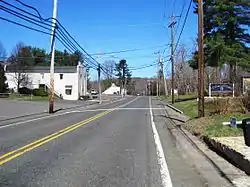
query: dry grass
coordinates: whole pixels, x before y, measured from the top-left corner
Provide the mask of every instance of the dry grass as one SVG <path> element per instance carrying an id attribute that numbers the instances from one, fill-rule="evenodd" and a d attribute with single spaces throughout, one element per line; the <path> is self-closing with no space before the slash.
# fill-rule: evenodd
<path id="1" fill-rule="evenodd" d="M 238 98 L 227 97 L 224 97 L 220 98 L 206 98 L 205 102 L 206 110 L 209 115 L 214 114 L 222 114 L 222 115 L 230 113 L 246 113 L 247 111 L 244 105 L 242 98 L 238 97 Z"/>

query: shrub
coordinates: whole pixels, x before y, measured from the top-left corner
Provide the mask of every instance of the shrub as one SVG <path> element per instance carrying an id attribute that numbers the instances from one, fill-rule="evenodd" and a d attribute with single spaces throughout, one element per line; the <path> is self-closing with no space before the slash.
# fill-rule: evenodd
<path id="1" fill-rule="evenodd" d="M 26 87 L 23 87 L 19 88 L 18 92 L 19 90 L 19 94 L 23 94 L 28 95 L 32 94 L 32 90 Z"/>
<path id="2" fill-rule="evenodd" d="M 34 89 L 33 91 L 33 95 L 36 96 L 40 96 L 44 97 L 48 96 L 48 93 L 42 89 Z"/>
<path id="3" fill-rule="evenodd" d="M 246 109 L 250 110 L 250 91 L 249 91 L 243 96 L 242 100 L 243 104 Z"/>
<path id="4" fill-rule="evenodd" d="M 209 112 L 213 114 L 224 114 L 237 112 L 241 113 L 245 113 L 246 111 L 246 109 L 243 102 L 241 98 L 225 97 L 219 98 L 219 97 L 217 98 L 211 98 L 207 99 L 206 103 L 205 105 Z"/>

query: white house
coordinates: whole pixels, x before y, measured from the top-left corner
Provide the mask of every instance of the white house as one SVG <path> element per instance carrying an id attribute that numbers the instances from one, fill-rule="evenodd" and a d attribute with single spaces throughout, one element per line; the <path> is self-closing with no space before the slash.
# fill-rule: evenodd
<path id="1" fill-rule="evenodd" d="M 54 91 L 57 96 L 61 96 L 64 100 L 78 100 L 80 96 L 87 94 L 87 78 L 86 69 L 80 63 L 76 66 L 55 66 L 54 71 Z M 25 75 L 27 77 L 27 81 L 25 81 L 25 84 L 20 84 L 20 87 L 27 87 L 31 89 L 41 88 L 50 89 L 50 66 L 32 66 L 26 68 L 22 71 L 21 75 Z M 9 88 L 15 91 L 17 90 L 17 82 L 18 78 L 17 77 L 21 74 L 17 72 L 14 67 L 6 65 L 5 68 L 5 73 L 7 80 Z"/>
<path id="2" fill-rule="evenodd" d="M 121 94 L 124 94 L 124 89 L 120 90 L 120 87 L 116 86 L 115 83 L 112 83 L 110 87 L 103 92 L 102 94 L 107 95 L 111 95 L 115 94 L 119 95 L 120 93 L 121 90 Z"/>

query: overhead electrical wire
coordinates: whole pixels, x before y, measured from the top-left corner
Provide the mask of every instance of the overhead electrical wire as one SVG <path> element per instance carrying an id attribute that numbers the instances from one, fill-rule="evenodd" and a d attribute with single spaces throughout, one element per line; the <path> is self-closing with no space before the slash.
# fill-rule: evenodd
<path id="1" fill-rule="evenodd" d="M 52 26 L 44 22 L 48 22 L 52 23 L 53 22 L 48 20 L 50 19 L 43 19 L 40 14 L 38 15 L 40 16 L 35 15 L 24 10 L 9 3 L 2 0 L 0 0 L 2 2 L 7 5 L 25 13 L 29 15 L 40 19 L 38 20 L 37 20 L 20 13 L 21 12 L 16 12 L 12 10 L 5 7 L 1 6 L 6 12 L 6 9 L 9 13 L 30 22 L 30 21 L 25 18 L 27 18 L 31 20 L 33 20 L 40 23 L 51 27 Z M 68 41 L 70 40 L 65 38 L 65 34 L 59 31 L 59 35 L 64 35 L 58 37 L 58 35 L 55 36 L 63 45 L 66 49 L 72 53 L 73 49 L 72 51 L 73 42 L 71 42 Z M 17 25 L 27 28 L 34 31 L 40 32 L 44 34 L 51 35 L 51 34 L 44 31 L 27 26 L 23 24 L 18 23 L 14 21 L 12 21 L 6 18 L 1 17 L 1 19 Z M 97 67 L 98 67 L 97 62 L 95 65 L 91 60 L 87 61 Z M 44 27 L 43 26 L 33 22 L 32 23 L 40 27 Z M 64 42 L 66 43 L 69 45 L 70 42 L 70 47 L 71 49 L 66 45 L 65 46 Z M 74 44 L 74 50 L 76 50 L 76 46 Z M 65 30 L 66 32 L 66 30 L 63 26 L 63 30 Z M 57 22 L 62 26 L 59 21 Z M 30 7 L 28 4 L 27 6 L 30 8 Z M 39 11 L 35 11 L 39 13 Z M 85 49 L 84 52 L 86 53 Z M 22 15 L 24 17 L 21 17 Z M 58 30 L 60 29 L 58 28 L 57 28 Z M 68 31 L 67 34 L 69 34 Z M 93 59 L 92 59 L 92 60 L 96 61 Z M 46 29 L 48 30 L 47 28 L 44 29 Z M 64 41 L 63 43 L 62 40 Z M 18 2 L 20 2 L 19 0 Z M 35 9 L 34 7 L 33 9 Z M 19 14 L 19 17 L 18 15 Z M 21 14 L 21 16 L 20 15 Z"/>
<path id="2" fill-rule="evenodd" d="M 93 60 L 97 62 L 94 58 L 83 49 L 80 45 L 68 32 L 61 24 L 57 19 L 57 22 L 63 29 L 68 35 L 78 46 L 79 47 L 84 51 L 87 55 L 88 56 Z M 132 51 L 141 50 L 139 49 L 134 49 L 132 50 L 128 50 L 118 51 L 110 53 L 102 53 L 105 54 L 110 54 L 119 53 Z M 28 5 L 26 5 L 23 3 L 20 2 L 22 1 L 16 0 L 17 1 L 25 6 L 28 6 L 30 9 L 30 6 Z M 39 11 L 33 7 L 31 8 L 35 10 L 35 11 L 39 13 Z M 43 19 L 40 14 L 39 15 L 40 19 Z M 104 70 L 102 66 L 101 68 L 103 70 Z"/>
<path id="3" fill-rule="evenodd" d="M 176 37 L 177 33 L 179 29 L 180 23 L 180 19 L 182 18 L 185 6 L 187 1 L 184 1 L 183 4 L 180 15 L 180 17 L 179 21 L 177 25 L 175 37 Z"/>
<path id="4" fill-rule="evenodd" d="M 176 1 L 177 0 L 174 0 L 173 4 L 172 13 L 172 17 L 174 12 Z"/>
<path id="5" fill-rule="evenodd" d="M 17 1 L 23 5 L 29 7 L 27 8 L 31 8 L 37 12 L 39 16 L 36 15 L 26 11 L 7 2 L 3 0 L 0 0 L 2 2 L 7 5 L 16 9 L 25 13 L 29 15 L 40 19 L 40 21 L 36 20 L 37 21 L 44 24 L 47 24 L 43 22 L 50 22 L 52 25 L 52 21 L 49 20 L 54 18 L 50 18 L 46 19 L 42 18 L 42 17 L 37 9 L 33 7 L 23 3 L 21 1 L 17 0 L 15 1 Z M 63 29 L 73 40 L 78 46 L 80 46 L 78 42 L 76 42 L 66 29 L 63 27 L 61 23 L 57 20 L 57 22 Z M 92 58 L 81 46 L 81 48 L 84 52 L 88 56 L 94 61 L 96 62 L 95 66 L 98 66 L 96 65 L 98 64 L 94 58 L 93 60 L 93 56 Z M 89 62 L 92 63 L 93 65 L 93 62 Z"/>
<path id="6" fill-rule="evenodd" d="M 101 53 L 97 53 L 91 54 L 92 56 L 99 55 L 103 55 L 114 54 L 123 53 L 136 51 L 148 49 L 154 48 L 167 46 L 171 44 L 162 44 L 164 45 L 151 46 L 140 48 L 129 49 L 117 51 L 105 52 Z"/>
<path id="7" fill-rule="evenodd" d="M 179 35 L 178 39 L 176 43 L 174 51 L 176 51 L 177 48 L 182 34 L 187 20 L 190 10 L 193 0 L 190 0 L 189 6 L 185 16 L 181 31 Z"/>
<path id="8" fill-rule="evenodd" d="M 57 21 L 56 30 L 56 39 L 58 39 L 68 51 L 72 53 L 76 51 L 78 51 L 77 46 L 90 58 L 87 58 L 85 56 L 84 60 L 87 61 L 86 67 L 87 66 L 88 66 L 92 68 L 94 66 L 98 68 L 98 62 L 85 50 L 82 47 L 70 34 L 63 26 L 59 21 L 60 20 L 55 20 Z M 27 7 L 32 9 L 35 10 L 38 15 L 33 14 L 13 5 L 2 0 L 0 0 L 2 2 L 9 6 L 10 6 L 29 15 L 39 19 L 39 20 L 30 17 L 2 6 L 1 5 L 1 9 L 9 13 L 26 21 L 42 28 L 50 31 L 52 26 L 52 21 L 49 21 L 53 19 L 53 18 L 44 19 L 36 8 L 33 7 L 21 2 L 22 1 L 16 0 L 16 1 Z M 17 22 L 10 20 L 6 18 L 0 17 L 0 19 L 26 28 L 35 31 L 43 33 L 51 36 L 53 34 L 37 29 L 33 28 Z M 164 44 L 166 45 L 148 47 L 144 48 L 131 49 L 111 52 L 101 53 L 102 55 L 118 53 L 121 53 L 134 51 L 141 50 L 149 48 L 162 47 L 170 44 Z M 107 73 L 107 69 L 101 66 L 101 70 L 105 73 Z M 151 65 L 143 66 L 144 67 L 139 67 L 140 69 L 152 66 L 152 63 Z M 48 28 L 42 25 L 45 25 L 51 27 L 49 28 Z M 88 63 L 92 64 L 93 66 L 88 65 Z M 138 68 L 133 69 L 132 67 L 133 70 L 137 70 Z M 39 22 L 41 24 L 39 24 L 35 22 Z M 45 22 L 49 22 L 51 24 L 49 24 Z"/>

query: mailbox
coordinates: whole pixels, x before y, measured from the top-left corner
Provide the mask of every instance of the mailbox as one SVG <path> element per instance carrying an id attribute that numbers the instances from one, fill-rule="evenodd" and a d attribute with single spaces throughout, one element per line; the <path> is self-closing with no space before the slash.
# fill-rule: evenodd
<path id="1" fill-rule="evenodd" d="M 230 126 L 233 127 L 237 127 L 237 119 L 235 117 L 231 117 L 230 120 Z"/>

